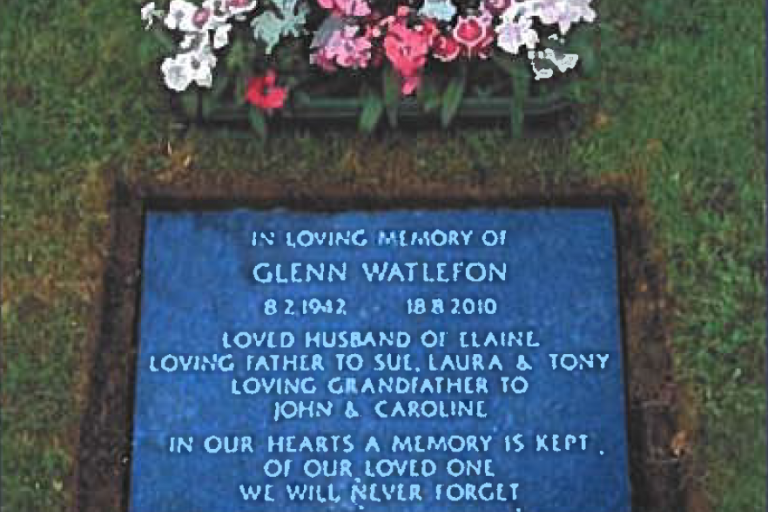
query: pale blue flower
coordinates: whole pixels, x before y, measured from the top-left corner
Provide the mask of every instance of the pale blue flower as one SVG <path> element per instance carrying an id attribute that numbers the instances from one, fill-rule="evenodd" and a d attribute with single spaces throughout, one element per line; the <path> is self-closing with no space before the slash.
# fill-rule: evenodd
<path id="1" fill-rule="evenodd" d="M 423 5 L 418 12 L 420 16 L 433 19 L 439 21 L 449 22 L 453 19 L 457 12 L 457 9 L 451 0 L 425 0 Z"/>

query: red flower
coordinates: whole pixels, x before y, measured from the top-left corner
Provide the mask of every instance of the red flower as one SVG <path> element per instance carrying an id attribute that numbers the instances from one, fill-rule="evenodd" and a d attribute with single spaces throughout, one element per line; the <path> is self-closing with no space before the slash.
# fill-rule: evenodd
<path id="1" fill-rule="evenodd" d="M 461 47 L 465 55 L 469 57 L 475 57 L 486 58 L 490 55 L 491 45 L 493 41 L 493 32 L 490 25 L 490 19 L 485 17 L 475 16 L 467 16 L 465 17 L 460 17 L 453 31 L 453 36 Z"/>
<path id="2" fill-rule="evenodd" d="M 269 111 L 281 108 L 284 104 L 287 97 L 287 90 L 286 88 L 275 85 L 277 76 L 274 70 L 269 70 L 265 75 L 251 78 L 248 83 L 245 98 L 247 102 L 263 110 Z"/>
<path id="3" fill-rule="evenodd" d="M 401 91 L 405 96 L 410 94 L 419 86 L 421 70 L 426 63 L 429 46 L 429 35 L 407 27 L 404 22 L 398 21 L 390 26 L 384 41 L 384 48 L 387 57 L 402 79 Z"/>
<path id="4" fill-rule="evenodd" d="M 434 42 L 433 49 L 433 55 L 438 59 L 444 62 L 449 62 L 455 59 L 459 56 L 461 49 L 457 41 L 451 36 L 438 35 Z"/>
<path id="5" fill-rule="evenodd" d="M 440 35 L 440 31 L 436 23 L 432 20 L 427 19 L 423 21 L 423 22 L 420 26 L 416 27 L 416 30 L 427 37 L 428 43 L 430 45 L 434 44 L 436 38 Z"/>

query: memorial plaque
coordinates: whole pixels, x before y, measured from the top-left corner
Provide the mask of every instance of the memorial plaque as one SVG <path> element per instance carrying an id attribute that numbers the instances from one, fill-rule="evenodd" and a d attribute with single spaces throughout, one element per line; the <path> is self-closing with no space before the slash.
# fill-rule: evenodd
<path id="1" fill-rule="evenodd" d="M 331 213 L 244 209 L 214 212 L 148 211 L 145 223 L 129 502 L 130 512 L 356 511 L 625 512 L 630 510 L 625 392 L 614 220 L 610 209 L 590 208 L 355 211 Z"/>

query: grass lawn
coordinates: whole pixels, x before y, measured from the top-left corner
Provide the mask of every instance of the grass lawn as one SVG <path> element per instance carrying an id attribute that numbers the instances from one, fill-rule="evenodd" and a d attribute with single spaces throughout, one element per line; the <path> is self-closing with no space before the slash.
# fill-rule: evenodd
<path id="1" fill-rule="evenodd" d="M 105 0 L 6 0 L 0 3 L 0 102 L 2 189 L 2 510 L 9 512 L 62 511 L 70 505 L 75 444 L 85 381 L 83 348 L 94 309 L 99 263 L 104 254 L 109 185 L 115 176 L 152 176 L 157 180 L 183 180 L 188 173 L 205 173 L 213 179 L 226 179 L 228 173 L 249 173 L 255 176 L 326 177 L 328 181 L 379 180 L 406 174 L 445 180 L 465 180 L 468 170 L 480 167 L 509 179 L 533 174 L 549 181 L 573 172 L 592 176 L 629 174 L 644 186 L 652 209 L 655 240 L 665 263 L 674 322 L 672 342 L 681 379 L 689 385 L 699 428 L 696 456 L 707 462 L 700 477 L 717 511 L 741 512 L 765 510 L 765 173 L 764 17 L 762 1 L 650 0 L 640 3 L 609 0 L 598 2 L 603 37 L 600 111 L 580 132 L 560 140 L 510 141 L 505 133 L 490 131 L 388 136 L 374 141 L 354 135 L 281 135 L 267 145 L 192 132 L 181 140 L 174 133 L 151 57 L 138 43 L 144 38 L 136 3 Z"/>

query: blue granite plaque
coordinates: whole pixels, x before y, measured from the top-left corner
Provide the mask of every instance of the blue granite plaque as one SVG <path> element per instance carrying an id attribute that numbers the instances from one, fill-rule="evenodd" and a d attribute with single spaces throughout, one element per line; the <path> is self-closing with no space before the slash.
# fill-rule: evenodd
<path id="1" fill-rule="evenodd" d="M 146 216 L 129 511 L 133 512 L 366 511 L 435 512 L 627 512 L 631 509 L 615 238 L 612 214 L 608 209 L 562 209 L 558 208 L 324 213 L 287 211 L 149 212 Z"/>

